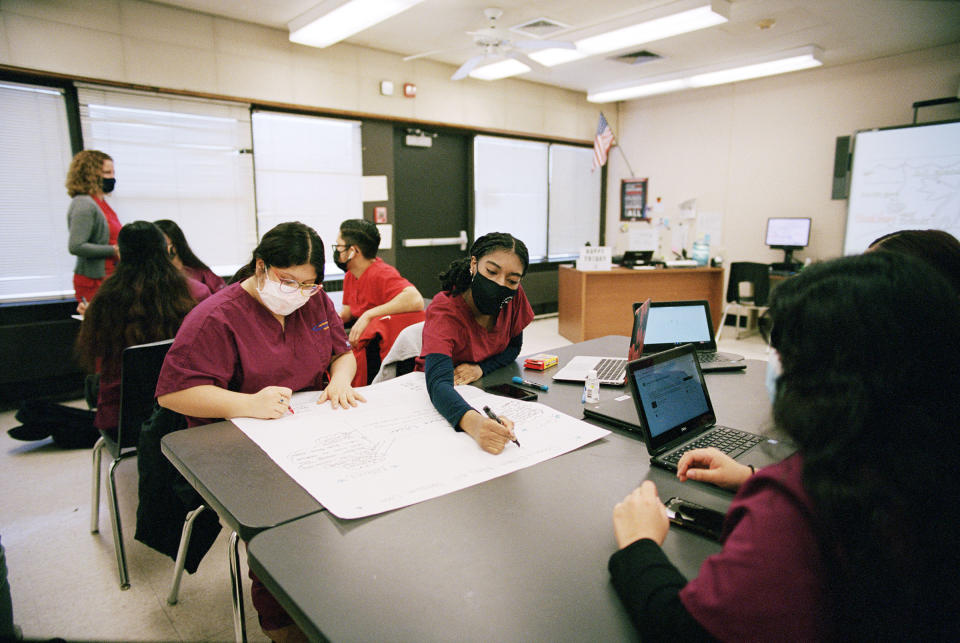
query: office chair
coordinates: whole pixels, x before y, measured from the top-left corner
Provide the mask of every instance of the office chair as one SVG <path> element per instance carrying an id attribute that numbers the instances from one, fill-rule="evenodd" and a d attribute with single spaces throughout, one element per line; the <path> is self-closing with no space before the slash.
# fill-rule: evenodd
<path id="1" fill-rule="evenodd" d="M 715 339 L 719 341 L 725 325 L 726 316 L 732 306 L 738 306 L 736 319 L 737 339 L 741 339 L 740 328 L 740 320 L 743 309 L 761 311 L 766 309 L 770 290 L 769 265 L 751 262 L 732 262 L 730 266 L 730 275 L 726 295 L 726 303 L 721 316 L 720 325 Z M 750 287 L 743 288 L 744 284 Z"/>
<path id="2" fill-rule="evenodd" d="M 141 424 L 152 414 L 158 377 L 166 354 L 173 339 L 124 348 L 121 359 L 120 412 L 115 436 L 101 430 L 101 436 L 92 449 L 93 475 L 91 514 L 91 533 L 96 534 L 99 530 L 99 517 L 101 454 L 105 447 L 113 458 L 109 468 L 108 500 L 121 588 L 125 590 L 130 588 L 116 491 L 115 470 L 122 460 L 135 456 Z"/>

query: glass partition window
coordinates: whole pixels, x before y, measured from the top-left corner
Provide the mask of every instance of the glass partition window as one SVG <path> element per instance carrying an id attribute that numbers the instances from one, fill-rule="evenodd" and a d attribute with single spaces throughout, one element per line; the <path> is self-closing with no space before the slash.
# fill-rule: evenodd
<path id="1" fill-rule="evenodd" d="M 363 217 L 361 123 L 356 121 L 256 111 L 253 115 L 253 132 L 255 155 L 258 218 L 261 235 L 279 222 L 295 220 L 308 224 L 319 233 L 325 244 L 327 280 L 343 274 L 334 264 L 330 246 L 335 242 L 341 222 L 346 219 Z"/>
<path id="2" fill-rule="evenodd" d="M 73 297 L 72 277 L 75 259 L 67 250 L 68 235 L 66 214 L 70 201 L 64 185 L 72 154 L 64 98 L 59 89 L 1 81 L 0 86 L 0 145 L 4 152 L 0 156 L 0 216 L 3 222 L 3 233 L 0 237 L 0 301 L 8 301 Z"/>
<path id="3" fill-rule="evenodd" d="M 600 227 L 601 171 L 591 171 L 594 157 L 592 148 L 555 144 L 550 144 L 549 219 L 548 244 L 550 260 L 561 260 L 578 256 L 581 248 L 588 242 L 594 246 L 599 245 Z"/>

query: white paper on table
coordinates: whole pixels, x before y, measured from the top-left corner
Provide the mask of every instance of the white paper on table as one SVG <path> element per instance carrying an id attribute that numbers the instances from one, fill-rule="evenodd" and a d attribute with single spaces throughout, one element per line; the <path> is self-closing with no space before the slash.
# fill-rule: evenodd
<path id="1" fill-rule="evenodd" d="M 512 420 L 520 448 L 510 442 L 499 456 L 484 452 L 468 434 L 455 431 L 434 408 L 427 394 L 423 373 L 417 372 L 359 389 L 368 401 L 354 408 L 333 410 L 328 403 L 317 405 L 318 392 L 295 393 L 292 400 L 293 413 L 275 421 L 236 417 L 232 422 L 268 454 L 289 475 L 327 509 L 340 518 L 361 518 L 427 500 L 537 464 L 604 437 L 609 432 L 539 404 L 492 395 L 470 385 L 455 388 L 477 410 L 488 404 L 494 412 Z"/>

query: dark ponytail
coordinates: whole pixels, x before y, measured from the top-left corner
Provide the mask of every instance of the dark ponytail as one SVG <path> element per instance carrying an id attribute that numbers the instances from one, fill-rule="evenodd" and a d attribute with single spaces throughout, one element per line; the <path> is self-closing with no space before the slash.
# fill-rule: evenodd
<path id="1" fill-rule="evenodd" d="M 476 257 L 478 261 L 483 257 L 495 251 L 504 250 L 512 252 L 520 259 L 523 265 L 523 274 L 525 274 L 529 264 L 529 255 L 525 244 L 508 233 L 493 232 L 486 234 L 475 240 L 470 250 L 469 256 L 453 261 L 447 270 L 439 275 L 442 290 L 450 294 L 460 294 L 469 289 L 472 279 L 470 272 L 471 257 Z"/>
<path id="2" fill-rule="evenodd" d="M 311 263 L 317 274 L 316 284 L 322 283 L 324 277 L 325 257 L 324 245 L 319 235 L 310 227 L 300 222 L 285 222 L 277 225 L 265 234 L 255 249 L 251 261 L 240 269 L 231 279 L 231 283 L 241 281 L 255 274 L 257 259 L 263 260 L 266 265 L 283 268 Z"/>

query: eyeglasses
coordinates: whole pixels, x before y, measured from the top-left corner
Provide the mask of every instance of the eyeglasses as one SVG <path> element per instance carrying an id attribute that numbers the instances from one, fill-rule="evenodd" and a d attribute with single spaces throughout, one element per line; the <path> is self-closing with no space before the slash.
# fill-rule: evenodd
<path id="1" fill-rule="evenodd" d="M 309 297 L 317 293 L 321 288 L 321 284 L 301 283 L 295 280 L 280 278 L 279 275 L 275 275 L 279 281 L 281 292 L 290 293 L 297 291 L 299 291 L 302 296 Z"/>
<path id="2" fill-rule="evenodd" d="M 349 246 L 345 244 L 332 244 L 332 248 L 334 253 L 338 253 L 348 248 L 349 248 Z"/>

